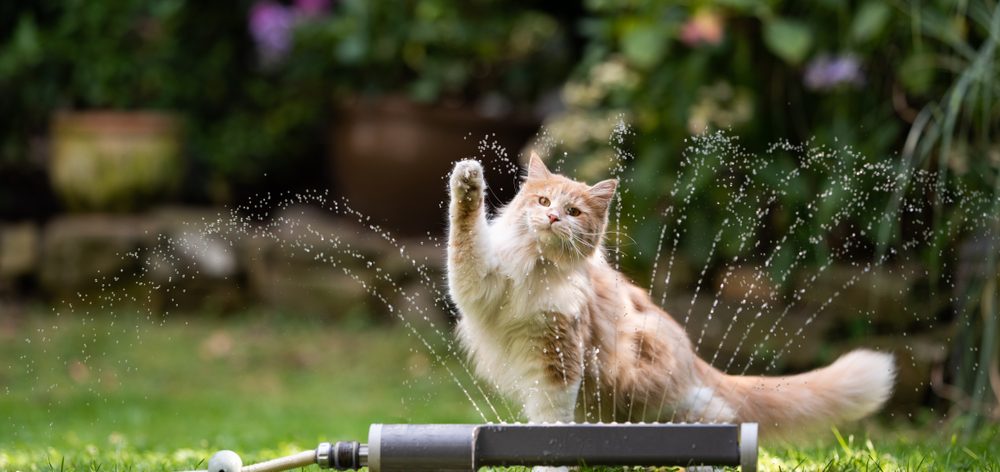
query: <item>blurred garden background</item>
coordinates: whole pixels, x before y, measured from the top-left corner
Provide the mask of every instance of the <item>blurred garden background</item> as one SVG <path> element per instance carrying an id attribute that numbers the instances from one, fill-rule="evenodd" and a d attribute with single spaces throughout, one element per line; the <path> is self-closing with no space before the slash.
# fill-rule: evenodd
<path id="1" fill-rule="evenodd" d="M 454 317 L 443 280 L 446 176 L 454 161 L 472 156 L 486 163 L 494 208 L 516 191 L 516 165 L 526 149 L 538 149 L 552 166 L 587 182 L 615 175 L 623 184 L 613 225 L 616 264 L 684 319 L 705 357 L 737 359 L 753 373 L 775 374 L 814 368 L 859 345 L 892 351 L 901 368 L 895 395 L 879 418 L 769 449 L 765 459 L 781 468 L 996 468 L 1000 388 L 998 257 L 1000 177 L 1000 4 L 994 1 L 587 0 L 566 2 L 478 0 L 267 0 L 245 1 L 39 0 L 0 3 L 0 425 L 0 470 L 154 470 L 194 466 L 216 448 L 243 448 L 251 459 L 329 439 L 365 439 L 368 423 L 512 421 L 512 407 L 473 380 L 449 334 Z M 858 205 L 842 195 L 846 169 L 891 169 L 898 193 Z M 694 137 L 714 134 L 749 156 L 766 155 L 767 165 L 692 165 Z M 762 221 L 755 248 L 720 224 L 730 219 Z M 740 172 L 755 178 L 745 196 L 719 181 Z M 762 324 L 741 315 L 748 300 L 766 307 Z M 845 178 L 855 187 L 879 185 L 861 170 Z M 810 166 L 816 149 L 823 150 L 840 164 Z M 930 237 L 917 248 L 905 242 L 924 231 Z M 816 209 L 816 196 L 835 195 Z M 927 185 L 909 184 L 918 172 Z"/>

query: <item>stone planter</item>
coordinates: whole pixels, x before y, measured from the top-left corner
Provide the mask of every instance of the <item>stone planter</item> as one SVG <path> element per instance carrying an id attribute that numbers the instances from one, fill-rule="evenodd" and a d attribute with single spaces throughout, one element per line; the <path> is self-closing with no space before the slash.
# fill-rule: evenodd
<path id="1" fill-rule="evenodd" d="M 491 152 L 480 153 L 477 149 L 480 139 L 489 135 L 504 147 L 512 160 L 538 128 L 538 121 L 521 118 L 498 119 L 482 116 L 470 107 L 421 106 L 403 98 L 389 97 L 373 101 L 356 103 L 342 107 L 332 133 L 332 175 L 337 193 L 348 198 L 353 208 L 371 217 L 373 222 L 395 232 L 412 235 L 441 234 L 445 227 L 446 177 L 454 161 L 471 157 L 482 158 L 492 196 L 487 201 L 505 201 L 513 195 L 516 183 L 512 173 L 503 172 L 511 166 Z"/>
<path id="2" fill-rule="evenodd" d="M 52 154 L 49 171 L 53 187 L 68 208 L 77 211 L 129 211 L 140 209 L 169 195 L 176 186 L 182 173 L 180 127 L 177 119 L 170 114 L 150 111 L 93 111 L 89 112 L 60 112 L 54 118 L 52 128 Z"/>

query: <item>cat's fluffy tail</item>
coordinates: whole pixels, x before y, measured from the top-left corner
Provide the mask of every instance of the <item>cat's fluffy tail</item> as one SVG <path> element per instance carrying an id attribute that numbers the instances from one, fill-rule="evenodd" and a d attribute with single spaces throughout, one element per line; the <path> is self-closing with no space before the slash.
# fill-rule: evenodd
<path id="1" fill-rule="evenodd" d="M 892 355 L 863 349 L 846 353 L 831 365 L 798 375 L 780 377 L 734 376 L 723 374 L 702 361 L 699 368 L 708 383 L 715 384 L 716 391 L 725 401 L 731 418 L 700 418 L 710 421 L 758 422 L 763 433 L 782 435 L 814 427 L 826 427 L 834 423 L 859 419 L 878 410 L 891 395 L 896 373 L 895 364 Z"/>

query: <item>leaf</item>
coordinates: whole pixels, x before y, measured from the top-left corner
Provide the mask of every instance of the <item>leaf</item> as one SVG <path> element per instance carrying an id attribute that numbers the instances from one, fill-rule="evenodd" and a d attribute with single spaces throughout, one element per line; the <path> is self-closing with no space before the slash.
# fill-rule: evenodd
<path id="1" fill-rule="evenodd" d="M 929 54 L 914 53 L 908 56 L 899 67 L 898 74 L 900 80 L 907 92 L 917 95 L 922 95 L 929 91 L 934 81 L 935 71 L 934 58 Z"/>
<path id="2" fill-rule="evenodd" d="M 808 26 L 799 21 L 784 19 L 772 19 L 765 24 L 764 33 L 764 41 L 770 50 L 785 61 L 792 64 L 798 64 L 803 61 L 811 48 L 813 40 L 812 34 Z"/>
<path id="3" fill-rule="evenodd" d="M 638 67 L 648 68 L 658 63 L 663 56 L 668 42 L 668 32 L 665 25 L 653 23 L 646 23 L 642 24 L 634 24 L 627 28 L 621 39 L 622 50 L 626 57 Z"/>
<path id="4" fill-rule="evenodd" d="M 850 34 L 853 39 L 859 42 L 864 42 L 872 39 L 878 36 L 884 29 L 890 17 L 890 8 L 885 2 L 872 0 L 862 5 L 858 10 L 853 21 Z"/>
<path id="5" fill-rule="evenodd" d="M 441 92 L 440 81 L 426 76 L 419 78 L 410 85 L 410 97 L 414 100 L 421 103 L 431 103 L 437 100 L 440 96 Z"/>
<path id="6" fill-rule="evenodd" d="M 769 6 L 765 3 L 757 0 L 716 0 L 715 4 L 718 6 L 729 8 L 741 13 L 754 13 L 769 10 Z"/>
<path id="7" fill-rule="evenodd" d="M 39 63 L 42 59 L 43 54 L 39 32 L 31 15 L 24 15 L 19 20 L 8 47 L 0 48 L 0 78 L 6 77 L 16 73 L 21 68 Z"/>
<path id="8" fill-rule="evenodd" d="M 369 46 L 367 40 L 359 34 L 352 34 L 341 39 L 334 47 L 336 53 L 336 57 L 341 61 L 348 64 L 355 64 L 360 62 L 365 58 L 369 51 Z"/>

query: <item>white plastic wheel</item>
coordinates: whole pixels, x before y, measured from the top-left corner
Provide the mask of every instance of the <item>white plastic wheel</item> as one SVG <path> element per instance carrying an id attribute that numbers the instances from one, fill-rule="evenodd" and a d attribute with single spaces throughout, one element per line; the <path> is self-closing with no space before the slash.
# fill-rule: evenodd
<path id="1" fill-rule="evenodd" d="M 223 450 L 215 453 L 208 461 L 207 472 L 241 472 L 242 466 L 242 461 L 238 454 L 229 450 Z"/>

